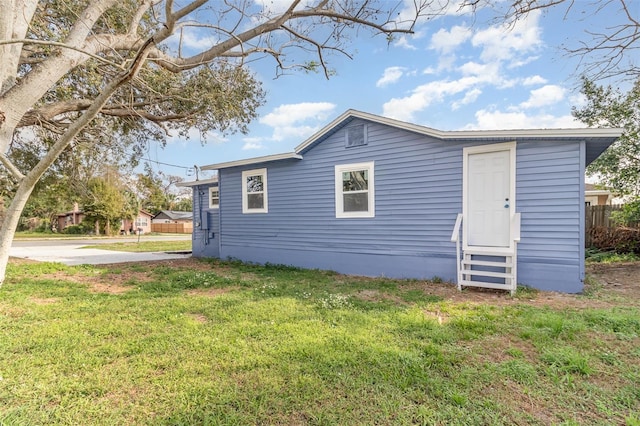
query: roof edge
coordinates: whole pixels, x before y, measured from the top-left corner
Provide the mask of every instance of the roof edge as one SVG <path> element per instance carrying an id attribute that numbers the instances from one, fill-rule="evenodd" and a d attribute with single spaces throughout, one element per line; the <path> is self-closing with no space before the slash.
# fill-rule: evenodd
<path id="1" fill-rule="evenodd" d="M 296 159 L 300 160 L 304 158 L 298 152 L 290 152 L 288 153 L 283 153 L 251 158 L 247 159 L 227 162 L 217 163 L 200 167 L 202 171 L 203 170 L 217 170 L 240 166 L 249 165 L 281 160 L 290 159 Z"/>
<path id="2" fill-rule="evenodd" d="M 208 179 L 200 180 L 185 182 L 176 183 L 175 185 L 178 187 L 190 187 L 215 183 L 217 183 L 219 178 L 215 177 L 214 178 Z"/>
<path id="3" fill-rule="evenodd" d="M 443 131 L 386 117 L 349 109 L 295 148 L 295 153 L 300 154 L 333 128 L 349 117 L 359 118 L 445 140 L 450 139 L 476 139 L 499 138 L 533 137 L 588 138 L 619 138 L 624 129 L 618 128 L 561 128 L 539 129 L 517 129 L 495 130 L 469 130 Z"/>

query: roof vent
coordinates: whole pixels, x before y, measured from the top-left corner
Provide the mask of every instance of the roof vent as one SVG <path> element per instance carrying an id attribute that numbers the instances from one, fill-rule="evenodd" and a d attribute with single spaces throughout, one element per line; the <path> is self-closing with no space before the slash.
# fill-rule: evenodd
<path id="1" fill-rule="evenodd" d="M 367 136 L 366 127 L 363 123 L 362 125 L 351 126 L 346 128 L 345 137 L 345 144 L 347 148 L 358 146 L 367 145 Z"/>

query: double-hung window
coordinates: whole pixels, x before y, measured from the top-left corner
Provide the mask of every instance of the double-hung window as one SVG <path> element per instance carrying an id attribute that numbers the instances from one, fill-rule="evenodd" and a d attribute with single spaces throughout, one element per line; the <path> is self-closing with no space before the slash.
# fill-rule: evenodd
<path id="1" fill-rule="evenodd" d="M 374 166 L 374 162 L 353 164 L 339 165 L 335 165 L 335 190 L 336 218 L 366 218 L 375 216 Z"/>
<path id="2" fill-rule="evenodd" d="M 216 185 L 215 187 L 210 187 L 209 190 L 209 207 L 210 209 L 214 209 L 219 208 L 219 189 Z"/>
<path id="3" fill-rule="evenodd" d="M 242 205 L 243 213 L 268 213 L 267 182 L 267 168 L 243 171 L 242 176 L 243 187 L 242 188 Z"/>

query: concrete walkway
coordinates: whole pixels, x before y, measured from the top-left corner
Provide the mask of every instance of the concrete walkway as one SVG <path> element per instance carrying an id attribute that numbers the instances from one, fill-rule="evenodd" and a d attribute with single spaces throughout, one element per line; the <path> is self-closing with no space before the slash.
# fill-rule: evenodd
<path id="1" fill-rule="evenodd" d="M 85 249 L 81 248 L 87 245 L 86 243 L 70 244 L 68 242 L 65 244 L 40 246 L 36 245 L 32 246 L 12 246 L 10 249 L 10 256 L 13 257 L 50 262 L 59 262 L 67 265 L 98 264 L 151 261 L 188 258 L 191 254 L 170 253 L 158 252 L 147 252 L 139 253 L 104 250 L 92 248 Z"/>

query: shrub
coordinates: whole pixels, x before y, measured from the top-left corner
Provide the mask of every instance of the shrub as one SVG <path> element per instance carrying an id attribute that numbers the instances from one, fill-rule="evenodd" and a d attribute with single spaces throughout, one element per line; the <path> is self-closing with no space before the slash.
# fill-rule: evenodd
<path id="1" fill-rule="evenodd" d="M 613 211 L 611 214 L 611 220 L 618 224 L 625 226 L 629 226 L 640 223 L 640 198 L 634 200 L 623 205 L 621 210 Z"/>
<path id="2" fill-rule="evenodd" d="M 618 253 L 631 253 L 640 254 L 640 228 L 636 228 L 620 227 L 616 228 L 598 227 L 594 227 L 589 232 L 591 239 L 591 246 L 602 251 L 614 251 Z"/>
<path id="3" fill-rule="evenodd" d="M 70 225 L 72 226 L 67 226 L 63 231 L 63 233 L 67 234 L 78 235 L 85 234 L 86 232 L 86 228 L 81 225 Z"/>

